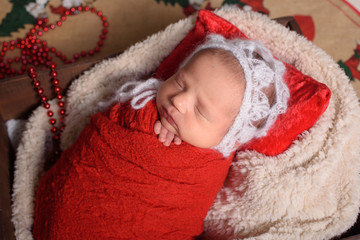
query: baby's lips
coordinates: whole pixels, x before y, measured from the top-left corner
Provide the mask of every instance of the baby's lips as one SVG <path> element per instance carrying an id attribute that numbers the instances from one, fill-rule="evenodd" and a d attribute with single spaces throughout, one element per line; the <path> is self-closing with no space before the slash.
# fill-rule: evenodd
<path id="1" fill-rule="evenodd" d="M 176 129 L 178 129 L 177 125 L 173 118 L 172 117 L 168 112 L 166 108 L 162 107 L 162 112 L 164 117 L 168 123 Z"/>

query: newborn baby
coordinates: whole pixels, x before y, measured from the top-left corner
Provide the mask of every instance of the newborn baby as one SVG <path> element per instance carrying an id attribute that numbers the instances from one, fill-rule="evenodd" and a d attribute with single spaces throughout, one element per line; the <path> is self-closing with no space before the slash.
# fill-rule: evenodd
<path id="1" fill-rule="evenodd" d="M 108 110 L 96 114 L 71 147 L 63 152 L 59 160 L 41 179 L 37 193 L 33 234 L 36 239 L 192 239 L 202 232 L 204 219 L 217 193 L 222 186 L 237 147 L 256 137 L 264 136 L 279 115 L 285 111 L 289 92 L 283 80 L 284 67 L 260 42 L 237 39 L 227 40 L 217 34 L 211 36 L 188 57 L 175 74 L 164 82 L 153 78 L 146 81 L 135 81 L 124 84 L 112 100 L 101 105 Z"/>

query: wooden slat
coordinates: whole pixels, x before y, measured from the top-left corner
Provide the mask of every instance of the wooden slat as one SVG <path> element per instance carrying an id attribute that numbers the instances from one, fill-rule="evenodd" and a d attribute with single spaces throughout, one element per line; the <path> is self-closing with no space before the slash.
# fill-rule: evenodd
<path id="1" fill-rule="evenodd" d="M 294 17 L 290 16 L 287 16 L 283 17 L 272 19 L 283 25 L 291 30 L 296 32 L 301 35 L 302 35 L 302 32 L 297 22 Z"/>
<path id="2" fill-rule="evenodd" d="M 38 106 L 41 102 L 37 94 L 32 85 L 32 81 L 29 76 L 25 75 L 15 77 L 1 80 L 0 83 L 0 112 L 4 121 L 14 118 L 27 118 L 31 111 Z M 72 80 L 82 72 L 101 60 L 99 59 L 82 63 L 76 63 L 63 66 L 57 69 L 60 86 L 64 92 Z M 38 72 L 38 78 L 46 96 L 50 99 L 55 97 L 52 90 L 50 81 L 49 70 L 43 70 Z"/>
<path id="3" fill-rule="evenodd" d="M 0 158 L 1 156 L 0 163 L 0 197 L 0 240 L 11 240 L 15 239 L 14 234 L 14 229 L 13 225 L 11 221 L 11 204 L 10 195 L 11 197 L 10 190 L 11 192 L 10 180 L 11 178 L 9 172 L 13 172 L 13 168 L 10 165 L 10 146 L 6 129 L 5 128 L 4 123 L 0 115 Z"/>

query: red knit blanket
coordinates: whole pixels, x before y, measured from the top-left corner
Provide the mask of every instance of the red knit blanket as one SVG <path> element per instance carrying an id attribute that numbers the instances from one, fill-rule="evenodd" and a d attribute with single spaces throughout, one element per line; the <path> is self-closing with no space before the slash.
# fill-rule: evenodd
<path id="1" fill-rule="evenodd" d="M 233 155 L 227 159 L 214 150 L 196 148 L 184 142 L 179 146 L 173 144 L 169 147 L 162 146 L 153 132 L 153 126 L 158 117 L 155 102 L 151 100 L 142 110 L 134 110 L 127 104 L 111 106 L 105 113 L 99 113 L 93 116 L 90 122 L 73 145 L 63 153 L 58 161 L 41 179 L 37 192 L 33 234 L 35 239 L 177 239 L 191 239 L 202 232 L 204 219 L 217 193 L 222 186 L 228 171 Z"/>

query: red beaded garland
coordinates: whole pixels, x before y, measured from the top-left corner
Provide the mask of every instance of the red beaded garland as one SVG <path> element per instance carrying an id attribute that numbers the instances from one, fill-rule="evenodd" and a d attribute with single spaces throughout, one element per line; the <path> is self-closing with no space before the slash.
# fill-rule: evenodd
<path id="1" fill-rule="evenodd" d="M 48 18 L 39 18 L 33 28 L 27 33 L 25 38 L 7 41 L 0 43 L 0 79 L 7 77 L 24 74 L 27 70 L 29 76 L 32 80 L 32 83 L 39 96 L 44 108 L 47 109 L 47 116 L 50 118 L 48 123 L 52 126 L 51 131 L 54 135 L 53 137 L 56 141 L 54 153 L 58 156 L 60 153 L 58 143 L 60 139 L 60 133 L 64 130 L 65 122 L 65 105 L 62 99 L 61 89 L 59 85 L 58 74 L 56 71 L 56 65 L 53 61 L 53 57 L 56 57 L 66 64 L 67 63 L 72 63 L 78 60 L 82 57 L 90 56 L 99 51 L 102 46 L 104 45 L 103 40 L 105 40 L 109 25 L 106 18 L 101 11 L 98 11 L 94 8 L 90 8 L 87 6 L 78 6 L 77 8 L 73 7 L 65 12 L 55 24 L 48 24 L 49 20 Z M 47 42 L 38 38 L 48 31 L 53 30 L 57 27 L 61 27 L 63 23 L 69 16 L 88 11 L 94 13 L 101 19 L 103 27 L 99 40 L 95 48 L 77 53 L 75 53 L 71 59 L 69 59 L 54 47 L 49 47 Z M 60 118 L 59 120 L 58 127 L 54 126 L 57 122 L 54 117 L 54 113 L 50 110 L 50 104 L 48 103 L 48 99 L 44 94 L 44 90 L 40 86 L 40 82 L 34 66 L 41 66 L 43 69 L 47 67 L 51 69 L 49 74 L 52 79 L 53 89 L 56 95 L 58 102 Z M 20 56 L 5 59 L 6 52 L 18 49 L 20 50 Z M 21 64 L 20 69 L 15 69 L 12 65 L 13 63 L 17 63 Z M 31 63 L 33 66 L 29 66 Z"/>
<path id="2" fill-rule="evenodd" d="M 31 64 L 36 67 L 41 66 L 42 68 L 49 67 L 54 57 L 56 57 L 66 64 L 67 63 L 72 63 L 79 60 L 82 57 L 90 56 L 99 51 L 102 46 L 108 32 L 108 28 L 109 24 L 106 17 L 103 14 L 103 12 L 87 6 L 80 6 L 76 7 L 73 7 L 66 11 L 55 24 L 48 24 L 48 18 L 39 18 L 34 26 L 26 35 L 25 39 L 20 39 L 5 41 L 0 46 L 0 79 L 17 75 L 24 74 L 28 70 L 30 70 L 27 65 Z M 86 11 L 96 14 L 102 22 L 103 28 L 97 44 L 94 48 L 87 51 L 82 51 L 73 55 L 72 59 L 68 59 L 62 52 L 58 51 L 53 47 L 48 47 L 48 43 L 44 40 L 39 39 L 38 37 L 43 36 L 47 32 L 63 25 L 63 24 L 70 16 L 79 14 Z M 6 53 L 20 48 L 20 56 L 5 59 Z M 16 69 L 11 66 L 15 63 L 20 63 L 21 65 L 20 69 Z"/>
<path id="3" fill-rule="evenodd" d="M 64 107 L 65 105 L 63 101 L 60 101 L 63 97 L 61 93 L 61 88 L 57 85 L 59 84 L 59 80 L 57 78 L 58 75 L 55 68 L 57 66 L 53 63 L 52 63 L 50 64 L 49 65 L 51 70 L 50 71 L 50 75 L 53 79 L 52 81 L 54 86 L 54 90 L 57 96 L 56 96 L 58 100 L 58 104 L 60 108 L 59 112 L 61 116 L 60 123 L 61 123 L 59 128 L 64 130 L 64 118 L 65 112 Z M 47 109 L 51 108 L 47 98 L 43 93 L 43 90 L 40 86 L 40 82 L 37 78 L 37 75 L 38 76 L 34 67 L 29 67 L 29 75 L 32 80 L 34 88 L 36 89 L 45 108 Z M 47 114 L 50 118 L 49 122 L 53 127 L 51 128 L 51 132 L 55 133 L 54 138 L 56 140 L 60 140 L 60 135 L 56 132 L 58 132 L 58 128 L 54 126 L 57 122 L 55 118 L 53 118 L 54 114 L 53 111 L 49 110 L 48 109 Z"/>

